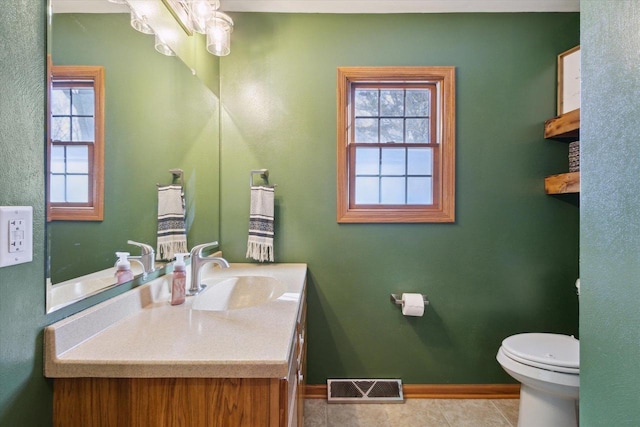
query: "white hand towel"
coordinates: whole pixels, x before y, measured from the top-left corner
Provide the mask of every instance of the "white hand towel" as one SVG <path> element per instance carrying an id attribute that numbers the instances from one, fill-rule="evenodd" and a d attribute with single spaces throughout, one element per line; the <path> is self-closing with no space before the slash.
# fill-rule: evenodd
<path id="1" fill-rule="evenodd" d="M 269 261 L 274 262 L 273 240 L 274 234 L 274 187 L 268 186 L 251 186 L 250 218 L 247 253 L 246 257 L 262 262 Z"/>
<path id="2" fill-rule="evenodd" d="M 185 215 L 185 207 L 182 186 L 178 185 L 158 186 L 158 244 L 156 254 L 156 259 L 161 260 L 169 260 L 173 259 L 176 253 L 188 253 L 186 236 Z"/>

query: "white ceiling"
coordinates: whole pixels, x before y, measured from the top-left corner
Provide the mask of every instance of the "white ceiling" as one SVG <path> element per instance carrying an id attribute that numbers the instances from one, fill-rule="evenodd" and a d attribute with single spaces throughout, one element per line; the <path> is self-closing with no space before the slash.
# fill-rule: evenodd
<path id="1" fill-rule="evenodd" d="M 439 13 L 462 12 L 579 12 L 579 0 L 221 0 L 221 10 L 228 12 L 272 12 L 295 13 Z M 111 3 L 106 0 L 51 0 L 54 13 L 109 13 L 128 12 L 128 7 Z"/>

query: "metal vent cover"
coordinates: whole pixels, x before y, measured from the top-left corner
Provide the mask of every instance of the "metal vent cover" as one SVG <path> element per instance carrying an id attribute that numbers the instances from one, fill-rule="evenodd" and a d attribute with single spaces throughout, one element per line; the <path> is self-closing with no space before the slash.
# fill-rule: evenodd
<path id="1" fill-rule="evenodd" d="M 397 379 L 327 379 L 328 402 L 333 403 L 363 403 L 402 402 L 403 398 L 402 385 L 401 380 Z"/>

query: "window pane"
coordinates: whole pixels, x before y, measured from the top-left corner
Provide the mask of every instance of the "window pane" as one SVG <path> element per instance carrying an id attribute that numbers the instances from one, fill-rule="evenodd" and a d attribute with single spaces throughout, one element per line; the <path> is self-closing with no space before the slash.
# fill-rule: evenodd
<path id="1" fill-rule="evenodd" d="M 432 175 L 433 165 L 433 148 L 408 148 L 408 175 Z"/>
<path id="2" fill-rule="evenodd" d="M 67 173 L 88 173 L 88 146 L 67 146 Z"/>
<path id="3" fill-rule="evenodd" d="M 355 142 L 370 143 L 378 143 L 378 119 L 356 119 L 355 136 Z"/>
<path id="4" fill-rule="evenodd" d="M 380 143 L 397 142 L 404 142 L 403 133 L 403 119 L 380 119 Z"/>
<path id="5" fill-rule="evenodd" d="M 355 94 L 355 116 L 378 116 L 378 90 L 366 90 L 356 89 Z"/>
<path id="6" fill-rule="evenodd" d="M 70 117 L 52 117 L 51 122 L 51 137 L 52 141 L 70 141 L 71 133 L 71 121 Z"/>
<path id="7" fill-rule="evenodd" d="M 378 199 L 379 187 L 378 189 L 379 179 L 376 177 L 356 177 L 355 183 L 355 194 L 356 204 L 378 204 Z"/>
<path id="8" fill-rule="evenodd" d="M 380 116 L 404 116 L 404 90 L 380 90 Z"/>
<path id="9" fill-rule="evenodd" d="M 384 175 L 405 175 L 405 149 L 403 148 L 398 149 L 392 148 L 383 148 L 382 151 L 381 174 Z"/>
<path id="10" fill-rule="evenodd" d="M 76 203 L 84 203 L 88 202 L 88 175 L 67 175 L 66 189 L 67 193 L 67 202 Z"/>
<path id="11" fill-rule="evenodd" d="M 69 89 L 53 89 L 51 92 L 51 114 L 54 115 L 67 115 L 67 116 L 71 114 L 71 110 L 70 93 Z"/>
<path id="12" fill-rule="evenodd" d="M 94 98 L 94 91 L 91 87 L 86 89 L 73 89 L 73 115 L 79 115 L 94 116 L 94 107 L 95 103 Z"/>
<path id="13" fill-rule="evenodd" d="M 93 117 L 73 117 L 73 130 L 72 135 L 73 141 L 84 141 L 93 142 L 95 138 L 95 123 Z"/>
<path id="14" fill-rule="evenodd" d="M 65 146 L 51 146 L 51 168 L 50 173 L 65 173 Z"/>
<path id="15" fill-rule="evenodd" d="M 395 177 L 391 178 L 387 177 L 383 177 L 381 180 L 381 204 L 405 204 L 405 179 Z"/>
<path id="16" fill-rule="evenodd" d="M 406 143 L 429 143 L 429 119 L 406 119 Z"/>
<path id="17" fill-rule="evenodd" d="M 356 162 L 355 171 L 356 175 L 379 175 L 379 167 L 380 161 L 379 156 L 380 150 L 377 148 L 362 148 L 358 147 L 356 150 Z"/>
<path id="18" fill-rule="evenodd" d="M 406 116 L 429 116 L 430 90 L 406 90 Z"/>
<path id="19" fill-rule="evenodd" d="M 65 202 L 65 175 L 50 175 L 50 201 L 56 203 Z"/>
<path id="20" fill-rule="evenodd" d="M 433 203 L 432 182 L 432 178 L 408 178 L 407 187 L 408 194 L 407 201 L 408 204 L 420 204 L 429 205 Z"/>

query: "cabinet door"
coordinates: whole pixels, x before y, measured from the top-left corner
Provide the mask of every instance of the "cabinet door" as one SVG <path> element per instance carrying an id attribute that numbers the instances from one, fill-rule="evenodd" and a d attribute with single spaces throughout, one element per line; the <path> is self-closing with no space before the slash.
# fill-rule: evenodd
<path id="1" fill-rule="evenodd" d="M 182 426 L 233 427 L 273 427 L 278 425 L 278 380 L 266 378 L 243 379 L 233 378 L 224 379 L 212 378 L 56 378 L 54 382 L 53 405 L 54 426 L 66 427 L 119 426 Z"/>
<path id="2" fill-rule="evenodd" d="M 298 401 L 297 399 L 298 391 L 297 375 L 298 373 L 296 361 L 294 358 L 289 365 L 289 373 L 286 382 L 286 403 L 284 406 L 283 410 L 287 415 L 286 421 L 281 425 L 288 427 L 295 427 L 299 425 L 297 417 L 298 413 L 297 405 Z"/>
<path id="3" fill-rule="evenodd" d="M 292 427 L 303 427 L 304 421 L 304 389 L 306 372 L 306 293 L 303 291 L 300 308 L 298 314 L 294 338 L 293 338 L 291 358 L 289 361 L 289 370 L 286 380 L 282 380 L 287 384 L 281 388 L 286 396 L 286 401 L 282 402 L 283 407 L 281 410 L 287 417 L 286 421 L 282 423 L 283 426 Z"/>
<path id="4" fill-rule="evenodd" d="M 306 373 L 307 363 L 306 365 L 307 347 L 306 324 L 306 312 L 307 310 L 306 299 L 303 300 L 300 317 L 298 323 L 298 372 L 296 381 L 297 381 L 297 427 L 303 427 L 304 423 L 304 399 L 305 395 Z"/>

